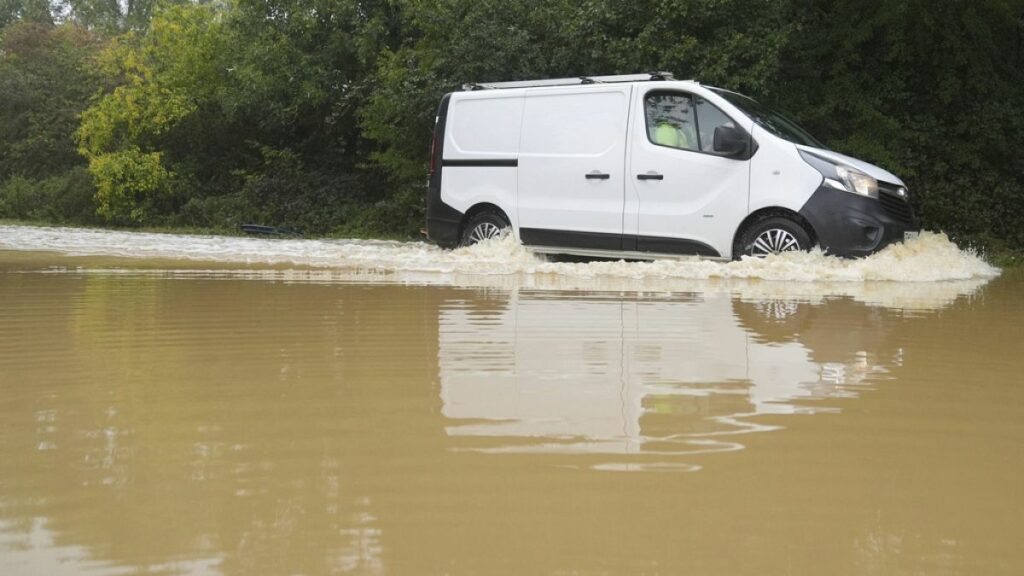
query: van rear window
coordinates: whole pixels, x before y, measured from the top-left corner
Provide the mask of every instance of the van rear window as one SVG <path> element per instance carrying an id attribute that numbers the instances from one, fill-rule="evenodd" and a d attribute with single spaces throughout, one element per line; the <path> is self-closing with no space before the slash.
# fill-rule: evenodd
<path id="1" fill-rule="evenodd" d="M 451 121 L 448 131 L 448 140 L 454 149 L 445 146 L 446 156 L 451 156 L 453 151 L 460 156 L 479 156 L 507 158 L 515 158 L 518 152 L 523 102 L 523 97 L 487 98 L 460 99 L 453 102 L 449 115 Z"/>

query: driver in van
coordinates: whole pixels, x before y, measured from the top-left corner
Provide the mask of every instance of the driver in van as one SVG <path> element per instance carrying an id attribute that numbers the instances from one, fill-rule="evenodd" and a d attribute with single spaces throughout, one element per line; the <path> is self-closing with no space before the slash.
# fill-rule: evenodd
<path id="1" fill-rule="evenodd" d="M 655 143 L 660 145 L 669 146 L 675 148 L 695 150 L 697 145 L 689 136 L 685 130 L 671 122 L 662 120 L 658 123 L 652 136 Z"/>
<path id="2" fill-rule="evenodd" d="M 648 112 L 655 120 L 653 129 L 650 134 L 651 140 L 656 144 L 684 150 L 698 150 L 698 144 L 695 126 L 691 120 L 693 111 L 690 98 L 673 95 L 657 95 L 651 99 Z"/>

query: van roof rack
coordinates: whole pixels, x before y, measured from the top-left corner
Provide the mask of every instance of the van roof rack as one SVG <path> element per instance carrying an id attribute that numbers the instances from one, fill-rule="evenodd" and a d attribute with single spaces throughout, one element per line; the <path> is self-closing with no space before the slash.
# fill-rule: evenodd
<path id="1" fill-rule="evenodd" d="M 619 83 L 630 82 L 675 80 L 673 74 L 669 72 L 652 72 L 648 73 L 622 75 L 588 76 L 521 81 L 481 83 L 468 83 L 463 85 L 463 90 L 468 91 L 491 89 L 502 89 L 582 85 L 604 83 Z"/>

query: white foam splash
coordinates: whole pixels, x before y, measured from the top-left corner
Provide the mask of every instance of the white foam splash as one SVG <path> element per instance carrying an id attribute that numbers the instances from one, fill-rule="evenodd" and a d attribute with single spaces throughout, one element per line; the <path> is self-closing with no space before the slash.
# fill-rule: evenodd
<path id="1" fill-rule="evenodd" d="M 974 253 L 962 251 L 943 234 L 925 233 L 910 242 L 895 245 L 864 259 L 841 259 L 816 252 L 783 254 L 762 259 L 746 258 L 732 263 L 701 260 L 662 260 L 651 262 L 625 262 L 621 261 L 578 263 L 549 262 L 531 253 L 509 236 L 466 248 L 445 251 L 427 243 L 353 240 L 280 240 L 234 237 L 146 233 L 88 229 L 17 226 L 0 226 L 0 250 L 54 251 L 70 255 L 184 260 L 271 265 L 286 264 L 338 269 L 478 275 L 550 274 L 580 278 L 663 279 L 687 279 L 691 280 L 743 278 L 795 282 L 859 282 L 872 281 L 925 282 L 993 278 L 1000 272 Z"/>
<path id="2" fill-rule="evenodd" d="M 961 250 L 943 234 L 925 233 L 918 238 L 905 243 L 892 245 L 872 256 L 860 259 L 843 259 L 826 255 L 820 251 L 794 252 L 763 258 L 744 257 L 739 261 L 725 263 L 705 260 L 685 261 L 664 260 L 636 263 L 607 262 L 580 264 L 549 264 L 538 267 L 537 271 L 548 271 L 578 275 L 623 275 L 635 277 L 687 278 L 691 279 L 736 278 L 804 282 L 857 282 L 872 281 L 927 282 L 995 277 L 1000 272 L 975 254 Z"/>

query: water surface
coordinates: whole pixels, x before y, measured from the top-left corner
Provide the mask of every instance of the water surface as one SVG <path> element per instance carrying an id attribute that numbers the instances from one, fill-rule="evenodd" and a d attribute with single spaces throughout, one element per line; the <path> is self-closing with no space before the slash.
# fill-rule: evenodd
<path id="1" fill-rule="evenodd" d="M 454 253 L 399 243 L 261 241 L 0 227 L 0 574 L 1019 574 L 1024 562 L 1019 544 L 1024 507 L 1022 484 L 1024 274 L 997 272 L 936 236 L 867 261 L 845 262 L 814 254 L 742 263 L 545 263 L 507 243 Z"/>

